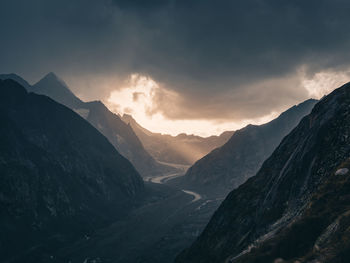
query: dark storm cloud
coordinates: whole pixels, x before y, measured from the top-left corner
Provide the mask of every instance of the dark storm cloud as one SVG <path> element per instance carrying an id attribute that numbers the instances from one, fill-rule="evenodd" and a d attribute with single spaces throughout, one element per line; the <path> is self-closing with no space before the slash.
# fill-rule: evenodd
<path id="1" fill-rule="evenodd" d="M 350 2 L 341 0 L 294 0 L 290 1 L 276 0 L 201 1 L 197 0 L 166 1 L 156 0 L 146 1 L 138 0 L 134 1 L 120 0 L 109 1 L 79 0 L 66 0 L 60 1 L 40 0 L 26 1 L 6 0 L 1 2 L 0 17 L 1 48 L 0 61 L 0 72 L 17 72 L 32 80 L 49 71 L 56 71 L 65 78 L 73 76 L 77 79 L 100 74 L 104 76 L 117 76 L 121 79 L 131 73 L 136 72 L 150 76 L 165 87 L 180 94 L 176 99 L 162 92 L 156 96 L 156 110 L 161 111 L 171 118 L 204 118 L 223 119 L 252 118 L 264 115 L 306 98 L 307 94 L 300 83 L 300 67 L 304 68 L 308 74 L 323 70 L 341 70 L 349 67 L 350 27 Z M 97 86 L 91 86 L 88 94 L 108 94 L 109 90 L 99 91 Z"/>

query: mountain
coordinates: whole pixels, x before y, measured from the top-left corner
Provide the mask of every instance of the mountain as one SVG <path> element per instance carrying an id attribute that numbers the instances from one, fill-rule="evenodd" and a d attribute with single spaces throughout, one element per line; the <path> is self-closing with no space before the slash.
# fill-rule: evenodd
<path id="1" fill-rule="evenodd" d="M 0 80 L 11 79 L 15 81 L 21 85 L 28 90 L 32 89 L 31 88 L 31 85 L 25 80 L 21 77 L 16 74 L 12 73 L 8 74 L 0 74 Z"/>
<path id="2" fill-rule="evenodd" d="M 146 150 L 157 160 L 161 162 L 187 165 L 191 165 L 196 161 L 201 158 L 212 150 L 223 145 L 232 135 L 234 131 L 227 131 L 218 136 L 202 137 L 193 135 L 181 134 L 174 136 L 157 133 L 153 133 L 144 128 L 136 122 L 131 115 L 124 114 L 122 118 L 126 123 L 130 124 L 133 129 L 142 142 Z"/>
<path id="3" fill-rule="evenodd" d="M 350 82 L 334 91 L 317 103 L 310 114 L 302 119 L 298 126 L 287 136 L 283 140 L 270 157 L 266 160 L 257 174 L 241 186 L 230 193 L 216 212 L 203 232 L 191 247 L 179 256 L 176 262 L 202 262 L 250 262 L 330 262 L 334 263 L 350 262 L 350 175 L 349 171 L 350 167 Z"/>
<path id="4" fill-rule="evenodd" d="M 209 193 L 215 192 L 221 195 L 226 195 L 230 191 L 240 185 L 256 173 L 265 159 L 270 156 L 273 151 L 281 141 L 299 122 L 305 115 L 309 113 L 317 101 L 311 99 L 292 107 L 270 122 L 262 125 L 249 125 L 242 129 L 235 132 L 229 140 L 221 147 L 214 150 L 196 162 L 193 166 L 189 168 L 186 174 L 182 179 L 182 183 L 188 188 L 195 189 L 202 192 Z"/>
<path id="5" fill-rule="evenodd" d="M 158 163 L 144 148 L 141 142 L 130 125 L 125 124 L 118 115 L 113 113 L 100 101 L 86 102 L 83 107 L 74 109 L 77 112 L 99 130 L 102 134 L 106 136 L 115 148 L 132 162 L 141 175 L 146 176 L 151 176 L 160 175 L 167 172 L 175 171 L 174 168 Z"/>
<path id="6" fill-rule="evenodd" d="M 30 91 L 48 96 L 58 102 L 70 108 L 79 108 L 83 106 L 84 102 L 82 101 L 73 94 L 68 87 L 68 86 L 63 80 L 59 78 L 52 72 L 50 72 L 40 80 L 34 84 Z"/>
<path id="7" fill-rule="evenodd" d="M 143 194 L 144 186 L 141 177 L 129 161 L 118 153 L 105 137 L 90 124 L 73 111 L 45 96 L 27 92 L 24 87 L 12 80 L 0 80 L 0 216 L 0 262 L 49 262 L 50 258 L 42 259 L 43 255 L 47 255 L 61 245 L 92 232 L 98 227 L 124 215 Z"/>
<path id="8" fill-rule="evenodd" d="M 65 82 L 51 72 L 45 76 L 38 82 L 32 86 L 28 85 L 27 90 L 38 94 L 43 94 L 68 107 L 75 111 L 88 121 L 103 134 L 122 155 L 132 162 L 132 163 L 141 175 L 145 177 L 148 176 L 159 175 L 165 172 L 174 171 L 174 168 L 156 162 L 148 152 L 144 148 L 141 142 L 131 127 L 123 122 L 119 116 L 113 113 L 100 101 L 84 102 L 75 96 L 70 90 Z"/>

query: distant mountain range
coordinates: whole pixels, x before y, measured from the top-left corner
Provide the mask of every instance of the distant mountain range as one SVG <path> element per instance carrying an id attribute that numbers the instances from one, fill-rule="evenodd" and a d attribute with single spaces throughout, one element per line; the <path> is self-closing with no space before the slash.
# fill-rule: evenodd
<path id="1" fill-rule="evenodd" d="M 83 102 L 73 94 L 65 83 L 53 73 L 49 73 L 38 82 L 32 86 L 20 77 L 15 74 L 6 74 L 0 75 L 0 79 L 12 79 L 22 84 L 28 91 L 48 96 L 58 102 L 70 108 L 75 111 L 88 121 L 105 136 L 120 153 L 129 160 L 130 160 L 143 177 L 160 175 L 164 173 L 174 171 L 175 168 L 157 162 L 144 148 L 141 142 L 131 127 L 124 122 L 118 115 L 113 113 L 100 101 L 87 102 Z"/>
<path id="2" fill-rule="evenodd" d="M 318 101 L 308 100 L 287 110 L 274 120 L 263 125 L 250 125 L 240 130 L 206 138 L 182 134 L 174 136 L 153 133 L 142 127 L 129 115 L 119 116 L 111 112 L 99 101 L 83 102 L 72 93 L 64 82 L 51 72 L 33 86 L 15 74 L 0 75 L 0 262 L 80 262 L 151 262 L 169 262 L 176 253 L 196 237 L 221 201 L 221 197 L 226 197 L 196 241 L 176 257 L 176 263 L 318 263 L 350 263 L 350 82 Z M 167 181 L 168 186 L 149 182 L 144 183 L 139 172 L 144 176 L 152 176 L 175 172 L 166 176 L 178 176 L 176 168 L 168 163 L 187 165 L 217 146 L 188 170 L 185 176 Z M 191 200 L 187 190 L 197 191 L 199 199 Z M 173 189 L 170 185 L 182 187 Z"/>
<path id="3" fill-rule="evenodd" d="M 309 113 L 317 101 L 311 99 L 292 107 L 273 120 L 263 125 L 249 125 L 242 129 L 235 132 L 229 140 L 222 146 L 214 150 L 191 166 L 181 181 L 183 187 L 193 189 L 199 192 L 224 196 L 230 191 L 240 185 L 256 173 L 261 166 L 265 159 L 267 159 L 285 136 L 296 126 L 303 117 Z"/>
<path id="4" fill-rule="evenodd" d="M 263 164 L 258 173 L 241 186 L 230 193 L 212 218 L 204 231 L 191 247 L 178 256 L 176 263 L 190 262 L 195 263 L 229 262 L 240 263 L 277 262 L 327 262 L 331 263 L 350 262 L 350 192 L 350 82 L 325 97 L 315 106 L 310 114 L 302 119 L 298 126 L 285 137 L 273 153 Z"/>
<path id="5" fill-rule="evenodd" d="M 118 153 L 109 141 L 90 124 L 70 109 L 45 96 L 27 92 L 25 88 L 13 80 L 0 80 L 0 233 L 0 262 L 51 262 L 49 258 L 42 258 L 43 254 L 50 255 L 50 250 L 78 237 L 83 237 L 100 226 L 123 216 L 144 193 L 144 184 L 139 174 L 128 160 Z"/>
<path id="6" fill-rule="evenodd" d="M 124 114 L 122 118 L 126 123 L 130 124 L 133 129 L 141 141 L 147 151 L 157 160 L 163 162 L 187 165 L 191 165 L 214 149 L 221 146 L 228 141 L 234 132 L 232 131 L 227 131 L 218 136 L 202 137 L 194 135 L 180 134 L 176 136 L 166 135 L 168 134 L 153 133 L 139 125 L 131 115 Z"/>

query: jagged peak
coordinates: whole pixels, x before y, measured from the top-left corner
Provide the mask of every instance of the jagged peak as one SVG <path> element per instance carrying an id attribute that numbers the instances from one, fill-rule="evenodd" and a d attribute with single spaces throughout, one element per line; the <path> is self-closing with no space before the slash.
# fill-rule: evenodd
<path id="1" fill-rule="evenodd" d="M 34 85 L 36 85 L 41 82 L 45 81 L 45 82 L 47 81 L 52 82 L 56 82 L 60 84 L 66 88 L 69 89 L 67 84 L 59 77 L 54 72 L 50 72 L 47 74 Z"/>
<path id="2" fill-rule="evenodd" d="M 53 72 L 49 72 L 48 75 L 47 73 L 45 77 L 52 78 L 58 78 L 58 76 Z"/>
<path id="3" fill-rule="evenodd" d="M 43 78 L 33 85 L 33 89 L 32 91 L 36 93 L 45 95 L 50 97 L 58 102 L 63 104 L 71 108 L 76 108 L 81 107 L 83 102 L 77 97 L 75 95 L 64 81 L 54 73 L 50 72 L 50 73 L 46 74 Z"/>

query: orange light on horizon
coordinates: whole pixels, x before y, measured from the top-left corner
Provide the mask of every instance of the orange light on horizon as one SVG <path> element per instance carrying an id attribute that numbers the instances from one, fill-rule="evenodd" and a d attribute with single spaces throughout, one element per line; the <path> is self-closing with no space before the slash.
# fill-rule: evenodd
<path id="1" fill-rule="evenodd" d="M 260 124 L 267 122 L 277 116 L 276 111 L 270 114 L 254 120 L 243 120 L 238 122 L 207 120 L 172 120 L 167 118 L 160 112 L 155 109 L 155 97 L 157 92 L 162 89 L 152 78 L 136 74 L 132 74 L 123 87 L 119 89 L 112 91 L 106 102 L 107 105 L 112 111 L 121 115 L 126 114 L 130 114 L 143 127 L 153 132 L 173 135 L 177 135 L 181 133 L 193 134 L 206 137 L 213 135 L 218 135 L 225 131 L 230 131 L 239 129 L 251 123 Z"/>

